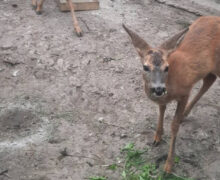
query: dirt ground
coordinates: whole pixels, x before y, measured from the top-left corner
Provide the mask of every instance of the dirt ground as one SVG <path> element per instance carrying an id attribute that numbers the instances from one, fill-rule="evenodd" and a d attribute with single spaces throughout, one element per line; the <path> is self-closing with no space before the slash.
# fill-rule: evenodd
<path id="1" fill-rule="evenodd" d="M 7 170 L 6 174 L 0 176 L 0 180 L 82 180 L 92 175 L 105 175 L 103 165 L 110 164 L 118 157 L 121 148 L 129 142 L 134 142 L 139 147 L 149 147 L 149 157 L 154 161 L 166 154 L 168 150 L 169 131 L 170 124 L 175 108 L 175 103 L 170 104 L 166 114 L 165 125 L 165 142 L 156 147 L 151 146 L 158 116 L 157 106 L 144 95 L 140 62 L 129 38 L 122 28 L 122 21 L 142 36 L 152 45 L 157 45 L 180 30 L 198 17 L 195 13 L 172 7 L 162 2 L 172 3 L 172 1 L 136 0 L 101 0 L 99 11 L 76 12 L 85 35 L 79 39 L 73 32 L 72 22 L 70 14 L 60 12 L 55 1 L 49 0 L 45 2 L 43 14 L 39 16 L 31 9 L 31 0 L 0 0 L 0 119 L 0 173 Z M 178 137 L 176 148 L 177 154 L 180 158 L 180 163 L 175 165 L 174 172 L 182 176 L 192 177 L 199 180 L 220 180 L 220 79 L 213 86 L 208 92 L 198 103 L 181 127 Z M 213 1 L 215 9 L 210 8 L 206 11 L 191 1 L 187 1 L 184 5 L 202 12 L 219 15 L 216 7 L 220 5 L 217 1 Z M 110 180 L 119 180 L 118 173 L 107 172 Z M 70 156 L 61 159 L 61 152 L 66 148 Z M 197 91 L 200 84 L 193 89 L 193 94 Z M 180 1 L 176 1 L 175 5 L 182 5 Z M 162 168 L 164 161 L 162 161 L 160 167 Z"/>

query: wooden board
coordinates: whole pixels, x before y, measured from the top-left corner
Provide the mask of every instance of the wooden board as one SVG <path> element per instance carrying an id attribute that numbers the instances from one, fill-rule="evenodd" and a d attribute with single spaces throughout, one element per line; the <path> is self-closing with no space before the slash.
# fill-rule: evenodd
<path id="1" fill-rule="evenodd" d="M 75 11 L 82 11 L 91 10 L 95 10 L 99 9 L 99 0 L 72 0 L 74 7 Z M 68 3 L 67 0 L 58 0 L 59 7 L 61 11 L 70 11 L 70 8 Z"/>

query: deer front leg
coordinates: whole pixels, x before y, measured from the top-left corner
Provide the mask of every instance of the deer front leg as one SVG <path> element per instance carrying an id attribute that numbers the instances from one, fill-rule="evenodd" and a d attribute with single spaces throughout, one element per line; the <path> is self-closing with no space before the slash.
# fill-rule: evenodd
<path id="1" fill-rule="evenodd" d="M 44 1 L 45 0 L 40 0 L 39 3 L 37 3 L 36 13 L 39 15 L 42 13 L 42 9 Z"/>
<path id="2" fill-rule="evenodd" d="M 37 0 L 32 0 L 32 6 L 34 10 L 37 8 Z"/>
<path id="3" fill-rule="evenodd" d="M 156 133 L 154 137 L 154 141 L 153 143 L 154 145 L 158 145 L 162 138 L 163 132 L 163 124 L 164 114 L 166 109 L 166 105 L 159 105 L 159 119 L 158 121 Z"/>
<path id="4" fill-rule="evenodd" d="M 175 149 L 175 143 L 176 139 L 180 124 L 184 116 L 183 115 L 185 107 L 187 103 L 188 97 L 185 97 L 178 101 L 177 108 L 174 118 L 171 125 L 171 137 L 170 146 L 169 150 L 168 155 L 164 169 L 165 172 L 167 173 L 171 173 L 172 168 L 174 159 Z"/>
<path id="5" fill-rule="evenodd" d="M 81 37 L 83 35 L 82 32 L 82 31 L 78 23 L 78 21 L 75 14 L 74 6 L 72 2 L 72 0 L 68 0 L 68 1 L 70 8 L 73 21 L 73 25 L 76 33 L 78 37 Z"/>

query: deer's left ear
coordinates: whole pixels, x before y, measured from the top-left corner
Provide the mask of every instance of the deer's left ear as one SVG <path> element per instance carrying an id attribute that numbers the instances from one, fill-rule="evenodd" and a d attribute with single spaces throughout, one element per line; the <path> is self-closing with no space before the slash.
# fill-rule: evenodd
<path id="1" fill-rule="evenodd" d="M 189 29 L 190 28 L 187 28 L 183 30 L 166 41 L 165 42 L 161 44 L 160 48 L 165 50 L 169 52 L 170 53 L 174 51 L 180 44 L 184 38 L 184 37 L 186 33 Z"/>

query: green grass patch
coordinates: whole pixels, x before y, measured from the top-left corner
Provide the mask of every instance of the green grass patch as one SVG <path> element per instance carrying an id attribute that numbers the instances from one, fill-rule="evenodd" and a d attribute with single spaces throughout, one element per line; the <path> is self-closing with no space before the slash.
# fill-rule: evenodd
<path id="1" fill-rule="evenodd" d="M 122 155 L 122 159 L 120 162 L 116 162 L 113 164 L 108 166 L 107 169 L 110 170 L 114 171 L 118 170 L 120 172 L 121 176 L 120 178 L 119 176 L 119 180 L 193 180 L 193 179 L 182 177 L 172 174 L 167 175 L 161 170 L 157 168 L 155 164 L 150 163 L 146 163 L 146 161 L 143 156 L 147 151 L 148 150 L 140 150 L 136 149 L 134 143 L 128 143 L 121 151 Z M 106 177 L 96 177 L 96 179 L 94 178 L 89 180 L 111 180 Z M 180 162 L 180 158 L 176 156 L 174 161 L 178 164 Z"/>
<path id="2" fill-rule="evenodd" d="M 94 177 L 90 177 L 89 180 L 108 180 L 104 177 L 98 176 Z"/>

